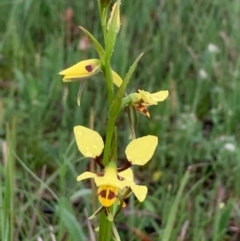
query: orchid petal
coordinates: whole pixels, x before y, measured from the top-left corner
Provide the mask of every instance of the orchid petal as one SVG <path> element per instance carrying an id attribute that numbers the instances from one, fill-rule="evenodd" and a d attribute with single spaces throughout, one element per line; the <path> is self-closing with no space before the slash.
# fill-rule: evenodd
<path id="1" fill-rule="evenodd" d="M 146 186 L 140 185 L 136 185 L 135 183 L 131 183 L 133 184 L 130 184 L 130 187 L 132 191 L 140 202 L 143 202 L 145 200 L 147 193 L 148 190 Z"/>
<path id="2" fill-rule="evenodd" d="M 94 158 L 101 155 L 104 145 L 102 137 L 96 132 L 90 129 L 83 126 L 75 126 L 74 128 L 74 132 L 78 148 L 81 153 L 86 157 L 90 157 Z"/>
<path id="3" fill-rule="evenodd" d="M 77 177 L 77 181 L 81 181 L 85 179 L 92 178 L 93 178 L 97 175 L 91 172 L 85 172 L 83 173 Z"/>
<path id="4" fill-rule="evenodd" d="M 128 181 L 133 181 L 134 180 L 133 173 L 132 169 L 130 168 L 127 169 L 119 173 L 118 175 Z"/>
<path id="5" fill-rule="evenodd" d="M 163 101 L 168 97 L 169 93 L 167 90 L 165 91 L 160 91 L 152 94 L 153 99 L 157 101 L 158 102 Z"/>
<path id="6" fill-rule="evenodd" d="M 71 79 L 82 78 L 86 78 L 96 74 L 100 71 L 101 63 L 99 59 L 91 59 L 87 60 L 81 61 L 74 65 L 64 70 L 59 73 L 60 75 L 64 75 L 63 81 L 66 82 L 75 81 Z"/>
<path id="7" fill-rule="evenodd" d="M 140 138 L 135 139 L 129 143 L 125 151 L 128 161 L 129 161 L 133 164 L 131 165 L 144 165 L 150 160 L 153 155 L 155 150 L 158 143 L 158 138 L 155 136 L 148 135 Z"/>
<path id="8" fill-rule="evenodd" d="M 120 87 L 123 81 L 121 77 L 114 71 L 112 69 L 111 73 L 112 71 L 113 82 L 116 86 Z"/>

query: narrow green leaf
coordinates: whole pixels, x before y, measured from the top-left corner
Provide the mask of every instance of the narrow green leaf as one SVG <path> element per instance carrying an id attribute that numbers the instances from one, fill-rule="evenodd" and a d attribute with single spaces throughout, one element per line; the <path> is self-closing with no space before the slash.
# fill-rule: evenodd
<path id="1" fill-rule="evenodd" d="M 231 217 L 232 208 L 233 208 L 232 202 L 228 202 L 228 203 L 225 207 L 221 208 L 218 205 L 217 210 L 217 211 L 215 215 L 213 229 L 213 241 L 216 241 L 221 240 L 224 238 L 224 234 L 227 229 L 227 226 Z"/>
<path id="2" fill-rule="evenodd" d="M 190 175 L 190 173 L 191 172 L 187 171 L 184 176 L 181 182 L 180 187 L 178 191 L 177 195 L 172 206 L 171 210 L 169 214 L 169 218 L 168 218 L 166 226 L 164 232 L 163 236 L 162 241 L 169 241 L 171 236 L 172 230 L 173 232 L 174 223 L 175 221 L 178 208 L 182 195 L 184 188 L 186 184 L 189 179 Z"/>
<path id="3" fill-rule="evenodd" d="M 16 122 L 14 119 L 11 124 L 7 124 L 6 133 L 7 133 L 6 152 L 5 168 L 4 172 L 5 176 L 5 187 L 1 190 L 3 194 L 3 195 L 0 199 L 0 207 L 2 207 L 0 219 L 1 223 L 1 227 L 2 239 L 3 241 L 8 240 L 13 240 L 13 235 L 14 225 L 13 221 L 14 215 L 14 207 L 13 203 L 14 199 L 15 179 L 15 159 L 13 153 L 15 152 L 16 146 Z"/>
<path id="4" fill-rule="evenodd" d="M 86 240 L 86 238 L 82 229 L 81 225 L 76 218 L 73 213 L 74 213 L 72 209 L 70 201 L 66 199 L 62 198 L 59 203 L 59 205 L 56 209 L 59 215 L 67 230 L 67 231 L 70 235 L 70 240 L 75 241 L 84 240 L 82 241 Z"/>
<path id="5" fill-rule="evenodd" d="M 128 73 L 126 75 L 122 84 L 118 90 L 114 99 L 113 102 L 110 112 L 110 119 L 111 117 L 115 118 L 117 117 L 121 108 L 121 105 L 124 94 L 127 86 L 129 82 L 131 77 L 135 70 L 139 61 L 143 55 L 143 53 L 142 52 L 134 62 L 133 64 L 129 69 Z"/>
<path id="6" fill-rule="evenodd" d="M 57 195 L 53 192 L 51 188 L 49 188 L 48 183 L 43 181 L 33 172 L 28 167 L 16 154 L 15 152 L 14 154 L 16 159 L 25 170 L 36 180 L 46 189 L 51 193 L 56 200 L 58 200 L 59 199 Z"/>
<path id="7" fill-rule="evenodd" d="M 104 64 L 105 58 L 105 52 L 102 46 L 92 34 L 84 28 L 80 26 L 79 27 L 89 38 L 98 54 L 102 64 L 103 62 Z"/>
<path id="8" fill-rule="evenodd" d="M 231 217 L 232 209 L 233 209 L 233 205 L 231 201 L 229 201 L 227 205 L 225 206 L 227 207 L 224 207 L 221 214 L 221 218 L 219 223 L 219 227 L 220 231 L 222 230 L 226 230 L 227 228 L 227 226 Z"/>

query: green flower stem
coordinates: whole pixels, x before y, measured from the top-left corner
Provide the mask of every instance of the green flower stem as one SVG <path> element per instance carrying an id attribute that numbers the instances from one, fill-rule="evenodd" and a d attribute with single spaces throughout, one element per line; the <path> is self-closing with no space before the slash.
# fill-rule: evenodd
<path id="1" fill-rule="evenodd" d="M 138 118 L 136 109 L 133 107 L 132 107 L 134 118 L 134 130 L 136 130 L 138 122 Z"/>
<path id="2" fill-rule="evenodd" d="M 105 63 L 102 63 L 103 67 L 103 71 L 105 75 L 107 83 L 108 97 L 109 108 L 111 106 L 113 98 L 113 83 L 111 69 L 110 61 L 111 55 L 110 57 L 107 53 L 105 56 Z M 106 25 L 107 13 L 108 7 L 105 7 L 102 5 L 100 0 L 98 0 L 98 4 L 100 16 L 103 33 L 104 39 L 105 49 L 108 44 L 107 41 L 107 30 Z"/>
<path id="3" fill-rule="evenodd" d="M 111 145 L 114 128 L 115 122 L 116 119 L 112 116 L 110 114 L 111 112 L 109 111 L 108 121 L 106 131 L 106 141 L 104 151 L 103 163 L 105 167 L 108 164 L 110 151 L 111 149 Z M 108 96 L 109 110 L 112 105 L 113 99 L 113 93 L 114 95 L 113 86 L 112 75 L 111 71 L 110 60 L 106 59 L 105 66 L 105 75 L 107 84 Z"/>
<path id="4" fill-rule="evenodd" d="M 117 163 L 116 165 L 117 159 L 117 128 L 115 125 L 112 141 L 113 139 L 112 144 L 111 157 L 110 162 L 113 162 L 115 166 L 116 170 L 117 168 Z"/>
<path id="5" fill-rule="evenodd" d="M 111 70 L 110 59 L 107 59 L 107 55 L 106 54 L 105 65 L 104 71 L 105 75 L 107 84 L 108 98 L 109 110 L 111 106 L 112 105 L 114 90 L 113 85 L 112 74 Z"/>
<path id="6" fill-rule="evenodd" d="M 98 241 L 109 241 L 111 240 L 111 236 L 112 224 L 107 218 L 105 214 L 104 209 L 100 214 L 100 218 L 99 233 L 99 237 Z"/>
<path id="7" fill-rule="evenodd" d="M 108 102 L 109 110 L 111 108 L 113 100 L 114 94 L 113 82 L 112 77 L 111 66 L 110 61 L 111 55 L 107 54 L 105 56 L 105 63 L 102 63 L 103 67 L 103 71 L 105 75 L 107 87 L 108 95 Z M 103 163 L 105 167 L 108 163 L 109 155 L 110 155 L 113 133 L 114 132 L 115 118 L 111 118 L 109 115 L 107 124 L 106 133 L 106 141 L 104 150 L 104 154 Z M 104 210 L 100 213 L 99 235 L 99 241 L 109 241 L 111 240 L 112 224 L 107 218 L 105 213 Z M 102 27 L 103 31 L 105 46 L 107 46 L 107 31 L 106 26 L 107 8 L 102 8 L 99 0 L 99 9 Z M 110 110 L 109 114 L 110 115 Z"/>
<path id="8" fill-rule="evenodd" d="M 131 139 L 136 139 L 135 130 L 135 124 L 134 126 L 135 120 L 133 122 L 131 115 L 131 111 L 130 107 L 127 107 L 126 110 L 127 110 L 127 114 L 129 126 L 130 127 Z"/>
<path id="9" fill-rule="evenodd" d="M 103 161 L 103 165 L 106 166 L 108 164 L 109 160 L 109 156 L 111 148 L 112 138 L 114 129 L 115 121 L 116 120 L 113 116 L 109 116 L 107 126 L 106 140 L 104 150 Z"/>

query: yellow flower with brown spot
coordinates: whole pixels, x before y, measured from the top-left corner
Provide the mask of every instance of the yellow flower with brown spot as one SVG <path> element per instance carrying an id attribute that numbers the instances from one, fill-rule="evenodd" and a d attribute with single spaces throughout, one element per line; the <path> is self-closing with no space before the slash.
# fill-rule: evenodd
<path id="1" fill-rule="evenodd" d="M 144 201 L 146 197 L 147 193 L 147 187 L 142 185 L 137 185 L 134 181 L 133 173 L 130 167 L 132 165 L 143 165 L 147 163 L 151 158 L 156 148 L 158 141 L 158 137 L 150 135 L 135 139 L 129 143 L 127 147 L 125 152 L 128 160 L 128 168 L 122 171 L 118 171 L 117 167 L 115 162 L 110 162 L 105 168 L 103 172 L 95 173 L 89 172 L 85 172 L 77 177 L 77 181 L 81 181 L 85 179 L 93 178 L 98 188 L 98 198 L 101 205 L 105 207 L 109 207 L 114 204 L 119 197 L 119 193 L 123 192 L 126 188 L 130 188 L 140 202 Z M 102 138 L 98 133 L 92 130 L 82 126 L 74 126 L 74 132 L 78 148 L 81 153 L 86 157 L 96 158 L 101 155 L 104 146 Z"/>
<path id="2" fill-rule="evenodd" d="M 78 79 L 85 79 L 97 74 L 98 73 L 101 71 L 101 61 L 98 59 L 87 59 L 89 60 L 85 60 L 81 61 L 74 65 L 60 72 L 59 74 L 64 76 L 63 78 L 63 82 L 70 82 L 75 81 Z M 115 85 L 119 87 L 122 83 L 122 79 L 121 78 L 116 72 L 112 70 L 113 81 Z"/>
<path id="3" fill-rule="evenodd" d="M 99 59 L 88 59 L 90 60 L 86 60 L 79 62 L 76 64 L 60 72 L 59 74 L 64 76 L 63 79 L 64 82 L 70 82 L 75 80 L 76 79 L 87 78 L 92 76 L 96 74 L 100 71 L 101 63 Z"/>
<path id="4" fill-rule="evenodd" d="M 131 98 L 131 103 L 135 108 L 138 111 L 146 116 L 150 118 L 150 113 L 149 113 L 147 108 L 152 105 L 157 105 L 158 103 L 163 101 L 168 97 L 169 93 L 167 90 L 155 92 L 156 93 L 152 93 L 142 90 L 138 90 L 138 93 L 133 93 L 129 95 L 130 100 Z"/>
<path id="5" fill-rule="evenodd" d="M 134 181 L 133 180 L 133 174 L 131 169 L 129 168 L 119 173 L 118 174 L 117 169 L 113 162 L 111 162 L 105 169 L 103 173 L 99 173 L 85 172 L 82 174 L 78 176 L 77 181 L 81 181 L 88 178 L 93 178 L 98 188 L 98 199 L 102 206 L 107 207 L 108 207 L 115 203 L 115 202 L 118 198 L 119 194 L 119 192 L 127 187 L 129 187 L 135 195 L 140 202 L 144 201 L 145 198 L 147 193 L 147 187 L 145 186 L 140 185 L 136 185 Z"/>

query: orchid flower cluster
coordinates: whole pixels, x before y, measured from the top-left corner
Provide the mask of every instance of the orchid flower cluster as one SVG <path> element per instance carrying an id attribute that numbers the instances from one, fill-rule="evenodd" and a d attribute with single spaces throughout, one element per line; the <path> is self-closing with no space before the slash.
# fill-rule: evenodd
<path id="1" fill-rule="evenodd" d="M 74 133 L 78 149 L 84 157 L 93 159 L 100 166 L 99 171 L 95 173 L 87 171 L 79 175 L 76 180 L 80 181 L 91 178 L 94 179 L 97 189 L 97 195 L 100 205 L 100 207 L 90 218 L 100 215 L 99 238 L 100 241 L 107 241 L 111 239 L 121 240 L 114 225 L 114 219 L 126 205 L 125 200 L 132 192 L 141 203 L 145 200 L 148 190 L 146 186 L 136 184 L 131 166 L 136 165 L 142 166 L 150 161 L 158 144 L 158 137 L 151 135 L 136 138 L 136 124 L 138 116 L 137 111 L 150 118 L 148 107 L 152 105 L 156 105 L 166 99 L 168 95 L 168 91 L 164 90 L 152 93 L 139 89 L 134 93 L 127 94 L 126 88 L 139 61 L 142 56 L 142 54 L 136 59 L 123 79 L 112 68 L 110 62 L 114 49 L 117 35 L 120 29 L 120 0 L 117 0 L 112 6 L 110 14 L 109 9 L 111 5 L 111 0 L 97 0 L 98 4 L 104 39 L 104 48 L 92 34 L 82 27 L 79 28 L 87 35 L 98 54 L 99 58 L 84 60 L 58 73 L 63 76 L 63 81 L 68 82 L 80 80 L 80 86 L 77 99 L 77 102 L 80 107 L 81 94 L 85 80 L 90 77 L 103 73 L 106 80 L 106 86 L 108 93 L 108 102 L 109 110 L 107 118 L 106 137 L 105 143 L 99 133 L 88 128 L 80 125 L 74 127 Z M 131 139 L 125 150 L 126 160 L 122 166 L 118 167 L 117 149 L 117 130 L 116 121 L 121 112 L 126 112 L 129 120 Z"/>

